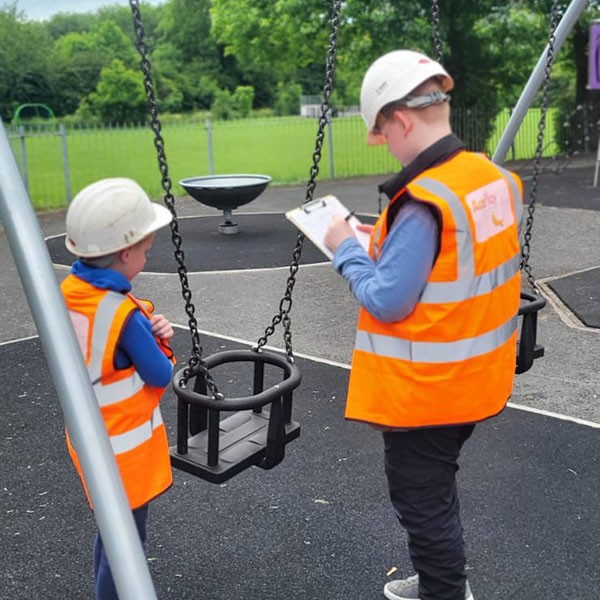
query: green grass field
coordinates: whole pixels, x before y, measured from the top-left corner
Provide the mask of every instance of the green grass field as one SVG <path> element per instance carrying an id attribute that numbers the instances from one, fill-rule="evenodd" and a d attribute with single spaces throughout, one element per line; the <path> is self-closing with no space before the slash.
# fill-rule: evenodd
<path id="1" fill-rule="evenodd" d="M 271 175 L 274 185 L 308 181 L 317 130 L 317 120 L 298 117 L 212 122 L 214 173 L 258 173 Z M 67 128 L 68 159 L 72 195 L 86 185 L 100 178 L 123 176 L 134 178 L 155 198 L 162 197 L 161 179 L 151 130 L 147 127 L 91 128 Z M 48 132 L 35 128 L 27 129 L 26 149 L 30 197 L 37 210 L 60 208 L 68 203 L 63 164 L 62 140 L 56 131 Z M 364 123 L 360 117 L 333 119 L 332 125 L 334 177 L 339 178 L 390 173 L 397 171 L 397 164 L 384 147 L 366 147 Z M 205 122 L 188 122 L 163 127 L 165 148 L 175 195 L 183 195 L 184 191 L 177 183 L 181 178 L 210 174 L 207 135 Z M 531 158 L 535 150 L 539 109 L 532 109 L 527 116 L 515 141 L 515 158 Z M 487 145 L 487 151 L 492 153 L 508 120 L 508 110 L 497 115 L 495 130 Z M 319 178 L 330 178 L 329 141 L 325 135 Z M 17 133 L 11 131 L 11 143 L 18 162 L 23 167 L 21 141 Z M 549 115 L 545 140 L 553 138 L 553 119 Z M 551 156 L 556 150 L 549 144 L 544 153 Z"/>

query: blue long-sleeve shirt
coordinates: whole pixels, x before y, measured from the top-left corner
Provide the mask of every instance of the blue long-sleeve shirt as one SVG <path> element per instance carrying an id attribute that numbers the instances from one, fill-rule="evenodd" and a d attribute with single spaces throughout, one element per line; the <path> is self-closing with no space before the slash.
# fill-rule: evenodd
<path id="1" fill-rule="evenodd" d="M 172 375 L 172 363 L 160 349 L 152 333 L 150 321 L 140 312 L 136 310 L 128 320 L 122 332 L 115 358 L 115 368 L 120 369 L 128 368 L 133 365 L 144 382 L 153 387 L 166 387 L 170 382 Z M 76 261 L 72 266 L 71 273 L 95 287 L 125 293 L 131 291 L 131 284 L 125 276 L 111 269 L 102 269 L 86 265 L 80 261 Z"/>
<path id="2" fill-rule="evenodd" d="M 333 266 L 349 283 L 350 289 L 357 300 L 369 313 L 381 322 L 391 322 L 403 320 L 412 313 L 424 288 L 431 271 L 436 254 L 438 242 L 438 224 L 430 209 L 422 203 L 410 200 L 406 203 L 399 212 L 382 246 L 379 260 L 375 263 L 355 238 L 350 238 L 341 243 L 334 256 Z"/>

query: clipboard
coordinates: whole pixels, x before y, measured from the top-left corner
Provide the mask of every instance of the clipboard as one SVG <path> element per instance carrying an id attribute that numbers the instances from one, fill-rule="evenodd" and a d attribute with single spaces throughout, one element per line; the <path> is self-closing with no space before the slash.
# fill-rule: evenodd
<path id="1" fill-rule="evenodd" d="M 327 195 L 287 212 L 285 216 L 291 222 L 307 237 L 332 261 L 334 253 L 324 245 L 325 234 L 332 221 L 334 215 L 338 214 L 345 218 L 351 213 L 334 195 Z M 370 239 L 370 235 L 356 229 L 362 222 L 353 214 L 347 221 L 354 232 L 360 244 L 368 252 Z"/>

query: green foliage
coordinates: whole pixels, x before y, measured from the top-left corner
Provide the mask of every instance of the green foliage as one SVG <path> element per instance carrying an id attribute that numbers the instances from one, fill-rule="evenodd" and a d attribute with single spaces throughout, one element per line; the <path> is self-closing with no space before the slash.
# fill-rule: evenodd
<path id="1" fill-rule="evenodd" d="M 41 23 L 24 21 L 23 15 L 17 11 L 16 4 L 0 7 L 0 116 L 9 121 L 15 110 L 20 104 L 28 102 L 45 103 L 56 109 L 56 98 L 51 73 L 51 64 L 53 52 L 52 38 Z"/>
<path id="2" fill-rule="evenodd" d="M 300 112 L 300 108 L 302 89 L 300 85 L 296 83 L 285 84 L 279 81 L 277 88 L 277 94 L 275 104 L 275 113 L 278 115 L 298 115 Z"/>
<path id="3" fill-rule="evenodd" d="M 95 19 L 94 15 L 87 13 L 57 13 L 50 18 L 46 23 L 46 27 L 53 39 L 57 40 L 70 33 L 83 33 L 89 30 L 92 26 Z"/>
<path id="4" fill-rule="evenodd" d="M 183 93 L 177 89 L 173 89 L 160 105 L 161 111 L 172 113 L 180 112 L 182 108 L 183 100 Z"/>
<path id="5" fill-rule="evenodd" d="M 491 12 L 474 24 L 473 30 L 478 42 L 479 51 L 488 68 L 490 86 L 494 88 L 494 94 L 498 99 L 498 104 L 502 107 L 514 106 L 517 101 L 526 82 L 544 47 L 548 36 L 548 20 L 546 16 L 535 12 L 525 6 L 524 5 L 493 7 Z M 528 44 L 523 44 L 521 40 L 528 40 Z"/>
<path id="6" fill-rule="evenodd" d="M 142 2 L 141 11 L 160 111 L 192 112 L 213 107 L 224 114 L 250 115 L 251 107 L 273 109 L 279 114 L 297 114 L 300 88 L 304 94 L 322 94 L 330 30 L 331 3 L 321 0 L 165 0 L 159 7 Z M 131 13 L 126 3 L 114 4 L 86 14 L 59 13 L 43 23 L 27 21 L 12 2 L 0 10 L 0 112 L 6 119 L 21 102 L 34 101 L 48 103 L 59 116 L 75 112 L 101 118 L 90 94 L 97 92 L 102 70 L 118 58 L 127 69 L 139 70 L 139 57 L 135 49 Z M 547 40 L 548 14 L 553 0 L 454 0 L 440 11 L 445 66 L 454 78 L 453 105 L 465 109 L 485 107 L 490 114 L 516 101 Z M 335 105 L 358 105 L 361 81 L 366 68 L 377 56 L 402 46 L 433 54 L 431 15 L 431 0 L 417 0 L 401 3 L 384 0 L 345 0 L 342 4 L 334 85 Z M 582 102 L 595 101 L 596 95 L 587 91 L 587 31 L 590 20 L 598 17 L 600 0 L 592 0 L 557 59 L 551 101 L 569 111 Z M 246 96 L 236 96 L 235 89 L 253 87 L 250 107 Z M 221 92 L 217 99 L 217 90 L 234 92 L 230 103 Z"/>
<path id="7" fill-rule="evenodd" d="M 236 115 L 234 100 L 230 91 L 218 89 L 215 93 L 213 102 L 211 108 L 211 114 L 213 119 L 218 120 L 226 120 L 234 118 Z"/>
<path id="8" fill-rule="evenodd" d="M 138 62 L 138 54 L 130 39 L 126 36 L 118 25 L 113 21 L 101 21 L 92 31 L 91 35 L 93 36 L 96 51 L 102 53 L 108 63 L 117 57 L 128 66 L 132 66 Z"/>
<path id="9" fill-rule="evenodd" d="M 141 74 L 126 67 L 122 61 L 114 58 L 110 65 L 102 69 L 96 91 L 90 94 L 87 98 L 88 107 L 85 103 L 80 108 L 81 114 L 87 110 L 93 115 L 100 117 L 103 121 L 120 123 L 131 122 L 139 122 L 144 119 L 146 112 L 146 99 Z"/>
<path id="10" fill-rule="evenodd" d="M 326 48 L 328 32 L 327 21 L 327 13 L 321 0 L 290 0 L 273 2 L 269 0 L 213 0 L 211 9 L 212 23 L 212 33 L 219 42 L 225 44 L 225 54 L 235 56 L 245 76 L 249 77 L 261 70 L 269 72 L 276 80 L 285 81 L 291 77 L 298 66 L 305 66 L 323 58 L 322 48 Z"/>
<path id="11" fill-rule="evenodd" d="M 246 118 L 251 114 L 254 97 L 254 88 L 251 86 L 237 86 L 233 95 L 233 103 L 238 113 L 241 118 Z"/>

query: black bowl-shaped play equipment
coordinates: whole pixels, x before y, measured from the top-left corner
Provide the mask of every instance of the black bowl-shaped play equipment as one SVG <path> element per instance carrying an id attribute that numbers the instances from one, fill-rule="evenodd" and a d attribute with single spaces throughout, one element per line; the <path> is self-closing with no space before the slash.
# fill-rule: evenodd
<path id="1" fill-rule="evenodd" d="M 237 225 L 232 222 L 232 210 L 250 202 L 260 195 L 271 181 L 271 177 L 266 175 L 244 174 L 233 174 L 231 175 L 217 175 L 192 177 L 181 179 L 179 183 L 191 197 L 203 204 L 222 210 L 224 214 L 225 221 L 218 229 L 223 233 L 229 234 L 237 233 Z"/>

